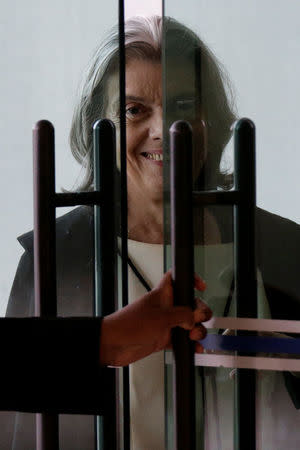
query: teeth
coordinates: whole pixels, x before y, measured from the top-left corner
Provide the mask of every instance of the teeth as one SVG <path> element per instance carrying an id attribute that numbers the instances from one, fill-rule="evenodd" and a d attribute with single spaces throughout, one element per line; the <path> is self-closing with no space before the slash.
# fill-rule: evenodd
<path id="1" fill-rule="evenodd" d="M 150 153 L 145 153 L 145 157 L 148 159 L 150 159 L 158 161 L 163 161 L 163 156 L 162 154 Z"/>

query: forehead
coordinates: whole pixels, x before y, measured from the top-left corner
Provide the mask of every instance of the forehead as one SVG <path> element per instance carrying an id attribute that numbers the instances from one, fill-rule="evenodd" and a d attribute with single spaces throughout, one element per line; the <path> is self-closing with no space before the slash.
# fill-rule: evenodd
<path id="1" fill-rule="evenodd" d="M 143 96 L 149 100 L 153 99 L 158 96 L 162 97 L 161 96 L 162 90 L 162 72 L 160 63 L 154 62 L 147 60 L 135 60 L 135 59 L 128 62 L 126 66 L 126 94 L 132 94 L 132 92 L 139 96 Z"/>
<path id="2" fill-rule="evenodd" d="M 125 87 L 126 91 L 126 95 L 138 97 L 142 98 L 146 101 L 152 102 L 159 98 L 161 99 L 162 91 L 162 78 L 161 65 L 162 64 L 146 60 L 142 60 L 132 59 L 126 65 L 126 83 Z M 107 96 L 110 105 L 118 101 L 119 97 L 119 73 L 117 72 L 110 76 L 107 83 Z"/>
<path id="3" fill-rule="evenodd" d="M 126 96 L 138 97 L 148 103 L 162 101 L 162 68 L 160 63 L 144 60 L 132 59 L 126 65 Z M 166 75 L 165 92 L 166 100 L 180 97 L 195 97 L 196 93 L 197 76 L 195 68 L 191 63 L 183 67 L 174 61 L 166 67 Z M 107 84 L 107 88 L 108 110 L 119 108 L 119 73 L 116 72 L 109 77 Z"/>

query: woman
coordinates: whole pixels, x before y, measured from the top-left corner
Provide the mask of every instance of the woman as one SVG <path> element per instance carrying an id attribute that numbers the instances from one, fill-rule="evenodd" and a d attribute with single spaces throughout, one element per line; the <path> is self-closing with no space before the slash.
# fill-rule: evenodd
<path id="1" fill-rule="evenodd" d="M 168 127 L 177 119 L 189 120 L 193 128 L 194 181 L 197 189 L 209 189 L 228 188 L 232 186 L 232 176 L 219 170 L 223 150 L 231 135 L 231 129 L 235 116 L 230 98 L 230 85 L 220 65 L 207 47 L 191 30 L 174 20 L 166 18 L 164 22 L 164 67 L 165 123 L 162 122 L 161 56 L 163 38 L 162 21 L 159 17 L 130 19 L 125 25 L 126 64 L 126 98 L 129 256 L 150 287 L 162 272 L 163 217 L 162 146 L 164 137 L 164 155 L 168 155 Z M 262 243 L 258 250 L 258 262 L 265 286 L 260 283 L 259 296 L 260 317 L 283 318 L 282 301 L 285 305 L 285 317 L 291 318 L 300 317 L 298 302 L 300 290 L 295 247 L 300 251 L 299 229 L 295 224 L 258 209 L 257 213 L 258 241 Z M 116 29 L 96 52 L 74 116 L 71 134 L 71 148 L 78 161 L 86 167 L 85 178 L 82 188 L 90 189 L 92 181 L 91 151 L 92 147 L 91 126 L 98 117 L 107 117 L 115 121 L 118 131 L 118 42 Z M 195 259 L 197 271 L 208 281 L 205 298 L 216 315 L 233 314 L 234 303 L 230 299 L 232 256 L 232 210 L 225 207 L 205 208 L 204 213 L 195 214 L 195 242 L 205 245 L 203 250 L 197 246 Z M 157 354 L 130 366 L 131 419 L 132 449 L 164 449 L 164 379 L 163 356 Z M 272 378 L 263 373 L 260 385 L 262 400 L 258 412 L 264 417 L 258 438 L 258 444 L 263 448 L 275 446 L 280 442 L 289 442 L 289 448 L 297 448 L 298 435 L 290 432 L 299 399 L 299 381 L 289 373 L 284 375 L 290 398 L 284 386 L 281 373 Z M 233 416 L 225 411 L 233 407 L 233 383 L 227 370 L 206 370 L 204 403 L 210 415 L 198 415 L 198 424 L 206 422 L 206 449 L 233 448 Z M 139 282 L 133 272 L 129 270 L 129 296 L 131 300 L 142 294 L 147 284 Z M 279 431 L 270 411 L 282 419 L 278 406 L 278 397 L 285 410 L 286 432 Z M 282 258 L 288 261 L 289 272 L 282 271 Z M 164 241 L 168 243 L 168 227 L 165 228 Z M 207 262 L 207 271 L 201 264 L 201 259 Z M 223 378 L 216 390 L 212 387 Z M 278 395 L 272 395 L 271 385 Z M 281 240 L 286 235 L 290 236 L 289 240 Z M 202 388 L 198 386 L 198 399 Z M 267 398 L 275 399 L 271 405 Z M 201 448 L 200 435 L 197 448 Z"/>
<path id="2" fill-rule="evenodd" d="M 146 290 L 156 285 L 163 274 L 163 237 L 162 146 L 163 142 L 161 76 L 162 23 L 160 18 L 132 19 L 126 23 L 126 97 L 128 188 L 128 244 L 130 260 L 129 277 L 129 298 L 131 303 L 145 294 Z M 192 123 L 194 131 L 194 177 L 197 188 L 215 188 L 219 186 L 230 187 L 230 178 L 219 171 L 222 152 L 230 136 L 230 127 L 235 117 L 226 94 L 226 81 L 213 55 L 194 33 L 172 19 L 166 21 L 167 47 L 166 58 L 167 99 L 172 99 L 166 105 L 167 123 L 182 117 Z M 71 148 L 76 158 L 85 169 L 85 177 L 81 189 L 91 189 L 93 177 L 92 162 L 92 125 L 100 117 L 108 117 L 115 121 L 118 129 L 118 31 L 115 27 L 97 50 L 87 73 L 73 121 L 71 133 Z M 93 217 L 90 209 L 83 206 L 57 220 L 58 252 L 58 314 L 63 316 L 74 315 L 91 315 L 93 292 L 92 235 Z M 159 352 L 130 366 L 131 420 L 132 449 L 164 449 L 164 370 L 163 355 Z M 232 232 L 231 214 L 224 208 L 211 209 L 195 216 L 198 243 L 212 244 L 206 257 L 210 257 L 215 249 L 214 261 L 220 261 L 213 273 L 208 274 L 207 296 L 217 315 L 222 316 L 232 277 L 225 276 L 217 281 L 220 270 L 230 263 Z M 282 276 L 280 264 L 275 265 L 275 258 L 270 259 L 270 252 L 289 254 L 287 244 L 282 248 L 281 238 L 271 242 L 269 229 L 281 236 L 282 220 L 259 210 L 258 215 L 259 234 L 265 243 L 259 261 L 264 280 L 267 280 L 267 298 L 272 299 L 271 308 L 272 315 L 281 314 L 281 302 L 276 300 L 281 287 L 291 286 L 290 293 L 300 293 L 299 282 L 293 276 L 293 270 L 288 274 L 290 282 Z M 19 239 L 26 251 L 20 263 L 7 312 L 11 316 L 24 316 L 33 314 L 32 266 L 32 235 L 27 233 Z M 63 449 L 93 449 L 93 418 L 61 416 L 61 426 Z M 19 414 L 15 426 L 15 442 L 20 442 L 19 434 L 30 428 L 34 434 L 33 418 Z M 293 224 L 285 223 L 283 227 L 295 236 L 299 235 Z M 286 311 L 290 308 L 292 295 L 285 298 Z M 133 269 L 133 263 L 139 271 L 139 279 Z M 210 442 L 208 449 L 219 448 Z"/>
<path id="3" fill-rule="evenodd" d="M 140 242 L 145 241 L 148 245 L 148 260 L 155 269 L 153 273 L 147 270 L 147 280 L 151 287 L 156 286 L 163 275 L 162 261 L 157 271 L 157 249 L 162 256 L 162 172 L 162 164 L 153 162 L 148 166 L 151 154 L 162 155 L 161 116 L 161 98 L 157 97 L 155 119 L 156 123 L 145 143 L 145 130 L 128 124 L 128 134 L 129 236 Z M 90 208 L 82 207 L 57 220 L 58 309 L 58 316 L 85 316 L 92 315 L 93 305 L 93 253 L 92 236 L 93 220 Z M 103 319 L 102 324 L 100 357 L 102 365 L 124 365 L 165 347 L 167 335 L 164 334 L 163 344 L 157 341 L 157 333 L 152 325 L 151 329 L 156 339 L 151 343 L 151 337 L 147 332 L 147 320 L 151 322 L 158 313 L 158 301 L 166 302 L 166 285 L 170 286 L 170 274 L 158 290 L 154 290 L 146 294 L 143 286 L 135 282 L 130 282 L 130 294 L 131 300 L 141 299 L 120 312 Z M 114 30 L 113 35 L 109 36 L 101 51 L 101 62 L 96 61 L 87 78 L 79 109 L 75 113 L 71 136 L 72 148 L 77 138 L 79 142 L 78 150 L 85 160 L 84 166 L 90 155 L 91 136 L 87 119 L 104 116 L 116 119 L 115 106 L 118 100 L 114 88 L 116 81 L 116 60 L 118 47 L 117 42 L 118 32 Z M 33 315 L 33 293 L 32 232 L 22 236 L 19 240 L 25 251 L 21 259 L 12 289 L 7 311 L 8 317 L 21 317 Z M 93 417 L 62 415 L 60 421 L 60 432 L 62 449 L 94 449 Z M 14 430 L 13 435 L 8 437 L 10 444 L 16 449 L 34 447 L 34 415 L 17 413 L 15 419 L 11 417 L 10 425 Z M 83 371 L 77 369 L 77 376 L 72 380 L 73 366 L 70 362 L 70 356 L 64 361 L 64 352 L 56 338 L 55 345 L 61 355 L 60 361 L 64 368 L 61 372 L 69 374 L 69 386 L 62 384 L 58 391 L 62 397 L 66 389 L 75 396 L 75 380 L 84 375 Z M 125 335 L 126 324 L 139 323 L 146 319 L 145 324 L 142 329 L 145 342 L 143 346 L 130 345 L 138 341 L 138 336 L 134 336 L 131 327 Z M 156 69 L 151 73 L 148 82 L 140 87 L 140 95 L 147 93 L 147 85 L 160 87 L 160 62 L 157 58 Z M 199 324 L 191 333 L 191 338 L 197 340 L 204 336 L 205 331 Z M 57 360 L 48 356 L 44 365 L 44 374 L 48 373 L 52 364 Z M 132 85 L 128 88 L 134 87 L 135 71 L 128 62 L 128 79 L 132 78 Z M 85 188 L 91 188 L 92 174 L 88 170 Z M 144 153 L 141 157 L 147 161 L 143 166 L 137 157 L 137 147 L 139 152 Z M 144 213 L 135 218 L 134 210 L 139 210 L 143 203 Z M 104 91 L 109 99 L 103 106 L 100 101 Z M 35 391 L 30 388 L 30 377 L 27 377 L 29 396 Z M 210 313 L 204 306 L 201 310 L 207 319 Z M 94 76 L 99 75 L 98 70 L 103 70 L 102 76 L 95 82 Z M 87 86 L 92 87 L 90 99 L 86 94 Z M 151 297 L 155 305 L 155 311 L 151 314 Z M 127 117 L 134 113 L 134 108 L 128 108 Z M 15 342 L 20 345 L 19 333 L 16 333 Z M 142 195 L 147 195 L 147 203 L 140 200 Z M 16 404 L 16 409 L 24 409 L 21 402 Z M 29 341 L 23 339 L 24 349 L 29 345 Z M 57 397 L 51 390 L 54 399 L 52 404 L 56 405 Z M 161 326 L 171 328 L 170 316 L 167 324 Z M 45 321 L 43 325 L 51 334 L 51 330 Z M 122 352 L 120 356 L 120 341 L 124 343 Z M 161 400 L 163 394 L 161 389 L 157 397 Z M 37 405 L 43 405 L 43 399 L 39 399 Z M 109 59 L 106 52 L 111 45 Z M 31 329 L 35 328 L 35 321 L 30 324 Z M 180 324 L 184 319 L 180 311 Z M 32 331 L 34 336 L 38 336 L 38 331 Z M 161 320 L 154 320 L 158 327 Z M 76 120 L 80 110 L 80 121 Z M 24 392 L 20 381 L 20 392 Z M 201 351 L 201 345 L 197 344 L 198 350 Z M 191 326 L 183 322 L 183 327 Z M 160 362 L 163 354 L 159 352 Z M 198 315 L 197 322 L 203 317 Z M 126 35 L 133 32 L 133 27 Z M 22 322 L 24 330 L 27 325 Z M 159 377 L 162 383 L 161 370 Z M 102 110 L 97 109 L 101 104 Z M 138 319 L 131 319 L 135 315 Z M 31 359 L 31 366 L 35 367 Z"/>
<path id="4" fill-rule="evenodd" d="M 162 22 L 160 17 L 131 19 L 126 22 L 125 31 L 126 65 L 126 123 L 127 145 L 128 213 L 128 248 L 130 259 L 145 280 L 142 284 L 130 268 L 129 272 L 129 297 L 132 301 L 142 295 L 147 287 L 155 285 L 163 273 L 163 166 L 162 162 L 163 144 L 161 61 L 162 47 Z M 235 117 L 229 107 L 221 75 L 213 56 L 201 41 L 189 29 L 170 19 L 166 24 L 167 41 L 169 46 L 166 52 L 170 60 L 166 67 L 173 65 L 174 74 L 182 79 L 182 83 L 172 83 L 172 73 L 168 78 L 167 89 L 174 87 L 174 92 L 167 92 L 167 97 L 174 99 L 166 116 L 172 121 L 185 115 L 193 125 L 195 146 L 194 168 L 198 186 L 214 186 L 222 177 L 217 170 L 223 149 L 230 135 L 230 126 Z M 79 163 L 86 166 L 84 182 L 80 189 L 85 190 L 92 188 L 93 173 L 92 168 L 92 126 L 98 117 L 106 117 L 115 122 L 119 133 L 118 29 L 114 29 L 98 49 L 91 63 L 73 119 L 71 134 L 71 148 Z M 164 430 L 164 374 L 163 353 L 157 353 L 130 366 L 131 429 L 132 449 L 163 449 L 165 445 Z M 205 106 L 187 102 L 198 97 L 197 72 L 194 64 L 195 52 L 200 49 L 205 76 L 202 83 L 205 92 L 208 85 L 214 86 L 205 102 Z M 210 211 L 206 209 L 204 217 L 205 241 L 212 243 L 220 242 L 221 236 L 216 220 Z M 187 71 L 179 71 L 178 67 L 188 67 Z M 213 126 L 208 129 L 206 125 L 210 120 Z M 178 85 L 187 85 L 183 91 Z M 182 64 L 178 63 L 178 57 L 182 59 Z M 146 409 L 137 405 L 147 405 Z M 209 147 L 204 148 L 205 141 Z"/>

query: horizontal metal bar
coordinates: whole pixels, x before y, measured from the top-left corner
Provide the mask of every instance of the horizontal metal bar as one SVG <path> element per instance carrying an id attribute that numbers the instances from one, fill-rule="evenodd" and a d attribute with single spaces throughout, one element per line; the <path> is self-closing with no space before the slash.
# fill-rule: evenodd
<path id="1" fill-rule="evenodd" d="M 62 207 L 82 205 L 99 205 L 101 201 L 101 193 L 98 191 L 93 191 L 89 192 L 85 192 L 65 193 L 56 193 L 54 199 L 55 207 Z"/>
<path id="2" fill-rule="evenodd" d="M 195 354 L 195 366 L 210 367 L 219 367 L 232 368 L 249 369 L 260 370 L 279 371 L 284 372 L 288 371 L 293 372 L 300 372 L 300 360 L 292 358 L 283 358 L 263 357 L 251 356 L 247 357 L 243 356 L 223 355 L 217 354 L 203 354 Z M 174 364 L 173 356 L 171 351 L 167 351 L 165 354 L 165 363 L 168 365 Z"/>
<path id="3" fill-rule="evenodd" d="M 214 317 L 205 323 L 205 327 L 208 329 L 228 329 L 235 330 L 258 331 L 267 332 L 290 333 L 300 333 L 300 321 L 292 320 L 285 320 L 263 319 L 247 318 L 225 317 Z"/>
<path id="4" fill-rule="evenodd" d="M 262 370 L 276 371 L 287 372 L 285 371 L 296 372 L 300 372 L 300 360 L 292 358 L 277 358 L 269 357 L 239 356 L 219 355 L 207 354 L 197 354 L 195 357 L 195 366 L 216 367 Z"/>
<path id="5" fill-rule="evenodd" d="M 221 351 L 255 353 L 289 354 L 295 354 L 300 355 L 300 338 L 295 338 L 264 336 L 242 336 L 213 334 L 209 334 L 204 338 L 200 342 L 206 351 Z"/>
<path id="6" fill-rule="evenodd" d="M 193 202 L 194 206 L 217 205 L 235 205 L 239 203 L 240 199 L 240 193 L 237 191 L 220 191 L 214 190 L 216 191 L 193 191 Z"/>
<path id="7" fill-rule="evenodd" d="M 260 370 L 265 370 L 287 372 L 285 371 L 296 372 L 300 372 L 300 360 L 292 358 L 281 358 L 267 357 L 247 356 L 249 357 L 232 355 L 208 354 L 203 353 L 201 354 L 195 354 L 194 361 L 195 366 L 210 367 L 217 367 L 249 369 Z M 165 354 L 165 364 L 170 365 L 174 364 L 174 359 L 171 351 L 167 351 Z"/>

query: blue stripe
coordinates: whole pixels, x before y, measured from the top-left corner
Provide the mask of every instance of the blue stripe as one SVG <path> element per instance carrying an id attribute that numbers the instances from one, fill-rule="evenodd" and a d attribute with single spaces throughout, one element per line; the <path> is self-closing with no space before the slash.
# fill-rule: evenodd
<path id="1" fill-rule="evenodd" d="M 260 352 L 269 353 L 273 353 L 300 354 L 300 338 L 295 339 L 291 338 L 283 338 L 259 336 L 232 336 L 224 335 L 208 334 L 205 339 L 201 340 L 200 342 L 206 350 L 227 351 L 234 351 L 256 353 Z"/>

